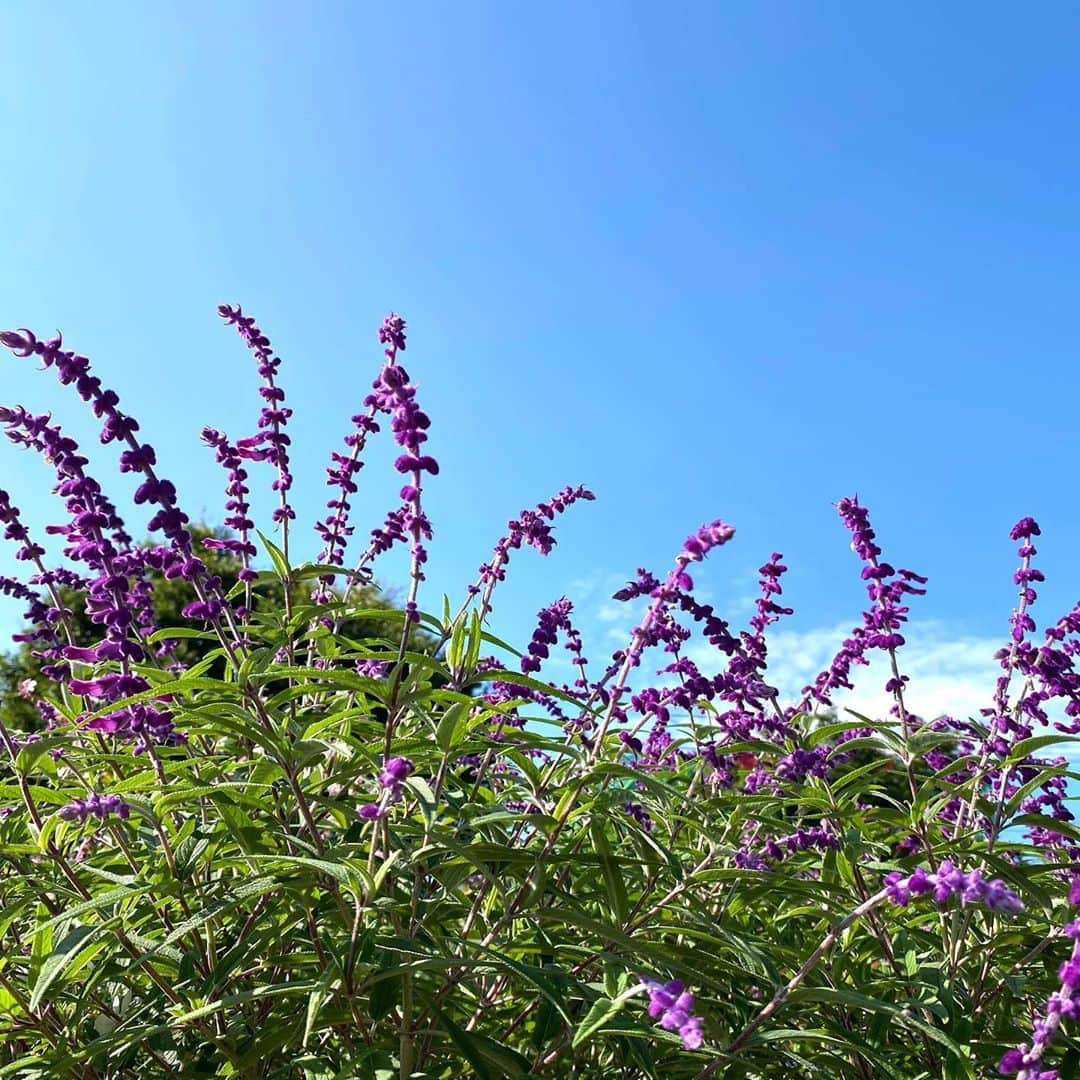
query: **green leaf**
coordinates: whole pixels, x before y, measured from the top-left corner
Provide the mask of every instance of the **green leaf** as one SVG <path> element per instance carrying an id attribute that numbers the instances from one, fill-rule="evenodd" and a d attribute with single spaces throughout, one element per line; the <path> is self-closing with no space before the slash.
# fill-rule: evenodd
<path id="1" fill-rule="evenodd" d="M 328 969 L 320 981 L 318 987 L 312 991 L 309 997 L 304 1030 L 301 1046 L 306 1048 L 315 1028 L 322 1007 L 330 993 L 331 985 L 335 977 L 334 969 Z"/>
<path id="2" fill-rule="evenodd" d="M 483 640 L 482 623 L 478 612 L 474 609 L 471 618 L 469 641 L 465 664 L 468 672 L 475 671 L 478 662 Z"/>
<path id="3" fill-rule="evenodd" d="M 485 1036 L 465 1030 L 452 1021 L 445 1013 L 437 1010 L 440 1025 L 473 1067 L 479 1080 L 497 1080 L 508 1077 L 518 1080 L 530 1072 L 530 1063 L 523 1055 Z"/>
<path id="4" fill-rule="evenodd" d="M 462 661 L 464 654 L 465 620 L 460 618 L 454 622 L 448 643 L 446 647 L 446 661 L 451 671 L 458 672 L 462 670 Z"/>
<path id="5" fill-rule="evenodd" d="M 0 1077 L 11 1076 L 17 1077 L 32 1075 L 24 1070 L 34 1065 L 47 1065 L 49 1060 L 37 1054 L 31 1054 L 20 1058 L 0 1068 Z"/>
<path id="6" fill-rule="evenodd" d="M 389 854 L 387 858 L 383 860 L 371 879 L 368 894 L 369 900 L 373 899 L 378 893 L 384 880 L 401 855 L 401 850 L 395 850 Z"/>
<path id="7" fill-rule="evenodd" d="M 463 722 L 472 707 L 469 703 L 461 702 L 452 703 L 443 713 L 436 729 L 436 744 L 443 752 L 450 752 L 461 740 L 460 736 Z"/>
<path id="8" fill-rule="evenodd" d="M 590 833 L 594 849 L 599 859 L 607 893 L 617 924 L 621 926 L 625 925 L 629 908 L 626 887 L 623 876 L 614 857 L 604 829 L 604 822 L 594 817 L 590 823 Z"/>
<path id="9" fill-rule="evenodd" d="M 371 991 L 368 1002 L 368 1011 L 372 1020 L 377 1021 L 386 1016 L 397 1004 L 401 998 L 401 974 L 397 974 L 376 982 Z"/>
<path id="10" fill-rule="evenodd" d="M 431 830 L 435 820 L 437 805 L 433 791 L 424 779 L 415 775 L 407 778 L 404 783 L 417 799 L 426 829 Z"/>
<path id="11" fill-rule="evenodd" d="M 206 1017 L 231 1006 L 260 1000 L 265 998 L 308 994 L 319 986 L 316 982 L 309 980 L 300 980 L 291 983 L 273 984 L 264 986 L 225 997 L 177 1014 L 171 1014 L 168 1026 L 178 1027 Z"/>
<path id="12" fill-rule="evenodd" d="M 914 1012 L 918 1002 L 908 1007 L 885 1001 L 849 989 L 824 987 L 799 988 L 788 997 L 788 1004 L 806 1001 L 835 1002 L 851 1006 L 866 1011 L 882 1013 L 892 1018 L 893 1022 L 912 1027 L 944 1047 L 953 1055 L 963 1061 L 970 1060 L 970 1053 L 939 1028 L 929 1024 Z"/>
<path id="13" fill-rule="evenodd" d="M 30 1012 L 37 1012 L 45 995 L 52 984 L 103 928 L 103 926 L 92 926 L 78 925 L 71 930 L 49 956 L 44 960 L 29 1002 Z"/>
<path id="14" fill-rule="evenodd" d="M 64 911 L 40 924 L 33 931 L 34 935 L 42 934 L 56 926 L 75 919 L 85 913 L 114 905 L 124 899 L 145 893 L 150 890 L 150 886 L 146 885 L 135 888 L 127 886 L 110 890 Z"/>
<path id="15" fill-rule="evenodd" d="M 1018 815 L 1008 823 L 1012 826 L 1028 826 L 1040 828 L 1066 836 L 1074 840 L 1080 840 L 1080 827 L 1069 822 L 1060 820 L 1036 813 Z"/>
<path id="16" fill-rule="evenodd" d="M 539 1051 L 549 1044 L 558 1034 L 562 1029 L 559 1013 L 555 1006 L 546 998 L 541 1001 L 536 1020 L 530 1039 L 532 1046 Z"/>
<path id="17" fill-rule="evenodd" d="M 278 577 L 283 582 L 288 581 L 291 577 L 289 565 L 282 550 L 265 536 L 260 530 L 256 530 L 258 536 L 270 557 Z"/>
<path id="18" fill-rule="evenodd" d="M 622 1010 L 624 1002 L 617 999 L 599 998 L 593 1004 L 589 1012 L 578 1026 L 573 1036 L 572 1045 L 575 1049 L 584 1043 L 594 1034 L 607 1024 L 610 1020 Z"/>
<path id="19" fill-rule="evenodd" d="M 188 933 L 247 900 L 261 895 L 281 886 L 277 879 L 270 877 L 259 877 L 238 886 L 232 894 L 208 905 L 192 916 L 176 926 L 162 941 L 160 945 L 167 946 L 180 940 Z"/>
<path id="20" fill-rule="evenodd" d="M 1049 734 L 1047 735 L 1033 736 L 1015 744 L 1006 760 L 1008 763 L 1022 761 L 1027 757 L 1048 746 L 1063 743 L 1075 743 L 1080 741 L 1080 737 L 1061 734 Z"/>
<path id="21" fill-rule="evenodd" d="M 360 880 L 354 867 L 343 863 L 303 856 L 298 856 L 263 854 L 255 854 L 248 857 L 256 861 L 264 861 L 275 863 L 310 867 L 323 873 L 344 884 L 359 883 Z"/>

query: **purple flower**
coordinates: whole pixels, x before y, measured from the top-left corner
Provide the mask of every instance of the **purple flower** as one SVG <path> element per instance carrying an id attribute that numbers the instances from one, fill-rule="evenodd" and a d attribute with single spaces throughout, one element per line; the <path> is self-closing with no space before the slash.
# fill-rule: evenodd
<path id="1" fill-rule="evenodd" d="M 1006 1053 L 999 1062 L 999 1072 L 1004 1075 L 1018 1074 L 1018 1080 L 1057 1080 L 1058 1070 L 1041 1071 L 1042 1060 L 1064 1018 L 1075 1020 L 1080 1017 L 1080 996 L 1075 993 L 1080 984 L 1080 920 L 1074 920 L 1064 926 L 1064 934 L 1074 940 L 1070 957 L 1059 968 L 1060 990 L 1051 995 L 1046 1006 L 1045 1015 L 1035 1020 L 1031 1045 L 1024 1044 Z M 1069 902 L 1075 905 L 1078 899 L 1075 880 L 1069 894 Z"/>
<path id="2" fill-rule="evenodd" d="M 865 654 L 872 649 L 895 650 L 904 644 L 905 639 L 899 632 L 910 610 L 902 601 L 908 595 L 923 595 L 927 578 L 905 569 L 896 570 L 891 564 L 878 561 L 881 554 L 867 511 L 855 498 L 844 498 L 837 503 L 837 510 L 852 536 L 851 547 L 864 563 L 861 575 L 866 583 L 871 605 L 863 614 L 863 625 L 854 629 L 826 670 L 822 671 L 803 691 L 804 698 L 791 713 L 802 711 L 811 699 L 825 705 L 832 704 L 831 694 L 836 690 L 853 688 L 850 676 L 852 666 L 869 664 Z M 889 678 L 886 689 L 897 699 L 895 709 L 904 719 L 903 692 L 906 676 Z"/>
<path id="3" fill-rule="evenodd" d="M 408 759 L 401 757 L 395 757 L 387 761 L 379 777 L 380 787 L 391 788 L 401 785 L 414 769 L 413 763 Z"/>
<path id="4" fill-rule="evenodd" d="M 520 665 L 523 673 L 527 673 L 539 671 L 543 660 L 549 657 L 549 649 L 557 643 L 559 631 L 570 628 L 569 615 L 572 609 L 572 603 L 564 597 L 543 609 L 538 613 L 538 625 L 528 646 L 527 655 L 522 658 Z"/>
<path id="5" fill-rule="evenodd" d="M 390 661 L 368 659 L 355 661 L 355 669 L 357 673 L 363 676 L 375 679 L 380 679 L 385 677 L 390 665 Z"/>
<path id="6" fill-rule="evenodd" d="M 886 898 L 898 906 L 906 906 L 911 897 L 932 894 L 937 905 L 943 905 L 954 896 L 960 896 L 962 904 L 981 903 L 993 911 L 1013 914 L 1022 910 L 1024 905 L 1018 896 L 999 879 L 987 881 L 977 869 L 966 873 L 954 866 L 950 860 L 943 860 L 935 872 L 929 873 L 920 866 L 907 876 L 895 870 L 885 878 Z"/>
<path id="7" fill-rule="evenodd" d="M 1030 517 L 1023 517 L 1015 524 L 1010 532 L 1010 539 L 1014 540 L 1027 539 L 1034 535 L 1041 535 L 1041 529 L 1035 520 Z"/>
<path id="8" fill-rule="evenodd" d="M 703 1039 L 702 1027 L 703 1018 L 690 1015 L 693 1005 L 693 995 L 685 990 L 680 980 L 673 980 L 665 985 L 651 979 L 642 979 L 649 996 L 648 1014 L 664 1029 L 678 1032 L 686 1050 L 696 1050 L 701 1046 Z"/>
<path id="9" fill-rule="evenodd" d="M 409 601 L 414 601 L 418 584 L 424 580 L 423 567 L 429 557 L 424 542 L 432 537 L 431 523 L 422 508 L 422 473 L 437 474 L 440 468 L 434 458 L 423 453 L 422 446 L 428 439 L 430 420 L 417 404 L 415 387 L 410 384 L 408 374 L 395 360 L 398 348 L 404 348 L 404 323 L 399 316 L 390 315 L 380 331 L 380 340 L 389 346 L 386 350 L 387 360 L 364 403 L 369 409 L 368 419 L 354 416 L 354 421 L 367 423 L 376 412 L 388 413 L 395 442 L 407 452 L 396 458 L 396 471 L 409 475 L 400 492 L 403 505 L 389 514 L 382 529 L 373 530 L 371 546 L 361 559 L 361 564 L 389 549 L 394 543 L 409 539 L 411 552 L 410 575 L 413 583 Z M 335 511 L 318 529 L 327 544 L 326 552 L 342 550 L 348 504 L 344 494 L 341 499 L 333 500 L 327 505 Z M 331 475 L 331 484 L 346 478 L 351 485 L 351 465 L 347 463 L 349 477 Z M 354 455 L 360 451 L 354 446 Z"/>
<path id="10" fill-rule="evenodd" d="M 271 486 L 279 493 L 280 503 L 273 515 L 274 520 L 282 523 L 283 537 L 287 537 L 287 522 L 295 518 L 295 514 L 288 502 L 288 495 L 293 479 L 289 469 L 289 436 L 283 431 L 293 411 L 284 406 L 284 391 L 274 383 L 281 362 L 272 349 L 270 340 L 250 316 L 245 316 L 240 307 L 223 304 L 218 307 L 218 314 L 230 325 L 234 326 L 256 358 L 259 374 L 265 381 L 259 392 L 264 401 L 258 422 L 259 434 L 239 441 L 236 449 L 240 456 L 258 455 L 276 467 L 278 476 Z"/>
<path id="11" fill-rule="evenodd" d="M 378 783 L 386 792 L 386 801 L 395 802 L 400 799 L 404 782 L 413 771 L 414 765 L 409 759 L 402 757 L 395 757 L 386 761 L 378 777 Z"/>
<path id="12" fill-rule="evenodd" d="M 478 583 L 470 587 L 470 593 L 474 595 L 485 588 L 480 614 L 483 619 L 490 611 L 489 599 L 495 584 L 505 579 L 505 570 L 510 560 L 510 551 L 519 549 L 524 545 L 531 546 L 545 556 L 550 553 L 556 543 L 550 523 L 578 500 L 592 501 L 596 496 L 581 485 L 575 488 L 568 486 L 547 501 L 539 503 L 534 510 L 523 510 L 517 518 L 508 522 L 506 535 L 497 542 L 490 562 L 480 565 Z"/>
<path id="13" fill-rule="evenodd" d="M 75 820 L 84 824 L 91 816 L 103 821 L 109 814 L 114 814 L 121 819 L 127 819 L 130 813 L 130 809 L 127 803 L 117 795 L 101 796 L 93 792 L 85 800 L 77 799 L 57 811 L 58 816 L 66 820 Z"/>
<path id="14" fill-rule="evenodd" d="M 378 335 L 380 344 L 387 344 L 386 354 L 392 361 L 395 357 L 397 351 L 404 351 L 406 347 L 406 322 L 398 313 L 391 312 L 384 320 Z"/>

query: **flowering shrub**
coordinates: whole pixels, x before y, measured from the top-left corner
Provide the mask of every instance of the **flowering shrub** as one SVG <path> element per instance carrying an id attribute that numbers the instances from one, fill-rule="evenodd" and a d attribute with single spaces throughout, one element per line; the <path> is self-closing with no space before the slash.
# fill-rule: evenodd
<path id="1" fill-rule="evenodd" d="M 512 1076 L 964 1078 L 999 1071 L 1026 1080 L 1071 1075 L 1080 1059 L 1070 1026 L 1080 1007 L 1079 835 L 1066 801 L 1068 761 L 1047 749 L 1080 731 L 1079 606 L 1035 636 L 1035 521 L 1017 522 L 1019 598 L 981 716 L 919 718 L 907 708 L 902 626 L 927 579 L 885 562 L 866 509 L 852 498 L 837 504 L 867 587 L 868 607 L 828 667 L 790 702 L 768 680 L 768 628 L 783 616 L 780 554 L 760 567 L 760 599 L 746 629 L 736 629 L 694 595 L 693 566 L 733 539 L 735 529 L 719 519 L 689 535 L 662 576 L 643 569 L 617 594 L 638 620 L 624 649 L 592 662 L 564 597 L 543 609 L 523 654 L 492 635 L 493 592 L 522 547 L 551 552 L 555 518 L 592 494 L 572 486 L 514 519 L 459 600 L 428 609 L 420 597 L 431 532 L 423 490 L 439 469 L 427 446 L 430 423 L 404 366 L 405 321 L 392 314 L 379 330 L 386 357 L 327 473 L 331 490 L 314 563 L 297 561 L 286 400 L 269 337 L 239 307 L 221 307 L 256 360 L 262 406 L 253 435 L 206 430 L 203 439 L 225 471 L 227 534 L 194 532 L 151 446 L 81 355 L 23 329 L 0 333 L 5 349 L 52 372 L 90 406 L 150 516 L 151 543 L 137 545 L 78 445 L 47 415 L 0 408 L 8 439 L 47 462 L 66 513 L 56 526 L 63 559 L 53 560 L 2 491 L 0 521 L 27 573 L 0 579 L 0 590 L 22 603 L 43 678 L 18 683 L 41 717 L 34 731 L 0 726 L 0 1075 L 23 1077 L 181 1076 L 348 1078 Z M 400 499 L 347 564 L 364 446 L 387 425 L 399 448 Z M 378 556 L 401 544 L 410 554 L 407 596 L 376 636 L 353 637 Z M 888 656 L 891 713 L 873 718 L 837 714 L 833 699 L 875 651 Z M 275 541 L 258 533 L 249 505 L 252 466 L 266 463 L 277 498 Z M 150 593 L 162 577 L 191 587 L 180 625 L 156 625 Z M 98 632 L 89 645 L 73 635 L 73 594 Z M 207 553 L 237 560 L 236 584 L 226 588 Z M 692 660 L 695 636 L 713 648 L 714 664 Z M 551 655 L 562 643 L 573 675 L 560 678 Z"/>

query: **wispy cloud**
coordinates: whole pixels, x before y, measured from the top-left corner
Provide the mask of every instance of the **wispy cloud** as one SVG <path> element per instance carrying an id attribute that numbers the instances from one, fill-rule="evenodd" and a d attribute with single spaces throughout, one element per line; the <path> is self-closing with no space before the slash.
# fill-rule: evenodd
<path id="1" fill-rule="evenodd" d="M 910 678 L 905 698 L 910 711 L 929 719 L 945 714 L 963 718 L 975 716 L 992 702 L 995 680 L 1001 669 L 993 656 L 1005 643 L 1003 638 L 974 635 L 942 620 L 913 620 L 903 630 L 907 643 L 899 653 L 901 672 Z M 789 630 L 782 622 L 768 637 L 769 655 L 768 680 L 779 688 L 783 700 L 790 701 L 828 665 L 852 630 L 848 623 Z M 640 604 L 623 604 L 610 600 L 611 592 L 626 582 L 624 575 L 598 573 L 589 580 L 586 595 L 578 597 L 577 618 L 585 639 L 613 648 L 624 647 L 641 612 Z M 835 695 L 835 704 L 875 718 L 886 715 L 893 701 L 883 688 L 890 675 L 887 656 L 875 652 L 868 666 L 856 666 L 851 673 L 856 689 Z M 686 651 L 705 671 L 715 670 L 723 660 L 722 654 L 700 641 Z M 665 661 L 658 653 L 656 667 Z"/>
<path id="2" fill-rule="evenodd" d="M 995 677 L 1001 672 L 993 654 L 1003 645 L 1001 639 L 967 635 L 942 622 L 926 621 L 903 628 L 907 643 L 899 653 L 900 671 L 910 679 L 904 697 L 909 710 L 928 719 L 947 714 L 962 717 L 975 716 L 992 701 Z M 779 630 L 769 637 L 769 676 L 785 698 L 790 698 L 826 667 L 850 632 L 850 626 L 839 625 L 802 631 Z M 868 666 L 855 668 L 851 674 L 855 689 L 836 696 L 836 704 L 872 717 L 886 714 L 893 700 L 883 689 L 891 674 L 887 656 L 875 650 Z"/>
<path id="3" fill-rule="evenodd" d="M 942 622 L 926 621 L 905 626 L 906 645 L 899 653 L 901 673 L 910 677 L 905 698 L 909 710 L 928 719 L 946 714 L 964 718 L 979 715 L 979 711 L 991 703 L 996 676 L 1001 672 L 994 655 L 1002 646 L 1002 639 L 967 635 Z M 769 635 L 768 680 L 780 690 L 782 700 L 789 701 L 801 696 L 801 690 L 830 662 L 852 630 L 848 623 L 802 630 L 776 630 Z M 869 665 L 853 667 L 851 677 L 855 689 L 834 695 L 835 704 L 870 717 L 885 716 L 894 701 L 884 688 L 891 674 L 887 655 L 874 651 Z M 723 657 L 708 644 L 696 644 L 686 651 L 705 671 L 714 669 Z"/>

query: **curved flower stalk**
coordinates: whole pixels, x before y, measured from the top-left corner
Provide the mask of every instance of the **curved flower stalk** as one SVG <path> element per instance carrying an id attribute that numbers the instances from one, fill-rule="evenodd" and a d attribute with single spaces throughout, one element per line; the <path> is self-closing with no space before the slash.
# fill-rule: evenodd
<path id="1" fill-rule="evenodd" d="M 250 530 L 254 528 L 249 501 L 248 475 L 244 465 L 244 459 L 236 445 L 230 442 L 226 435 L 210 427 L 204 427 L 201 440 L 215 451 L 216 460 L 226 469 L 228 476 L 225 492 L 226 496 L 224 526 L 238 534 L 235 538 L 205 537 L 202 542 L 205 548 L 230 552 L 241 560 L 242 565 L 237 578 L 245 584 L 243 608 L 237 608 L 237 615 L 244 618 L 250 611 L 252 602 L 251 585 L 258 575 L 251 567 L 251 560 L 258 553 L 250 538 Z"/>
<path id="2" fill-rule="evenodd" d="M 161 568 L 169 576 L 181 576 L 192 584 L 200 599 L 187 607 L 186 616 L 213 622 L 223 615 L 228 619 L 230 615 L 220 594 L 220 583 L 191 551 L 191 539 L 186 527 L 190 518 L 178 507 L 176 488 L 169 480 L 159 477 L 155 470 L 156 454 L 150 443 L 140 443 L 137 438 L 139 423 L 119 409 L 119 397 L 115 391 L 102 387 L 101 380 L 90 374 L 90 363 L 86 357 L 64 349 L 60 334 L 46 342 L 39 339 L 26 328 L 15 331 L 0 331 L 0 343 L 20 358 L 37 357 L 45 368 L 54 368 L 62 385 L 71 385 L 102 422 L 100 441 L 106 445 L 115 441 L 126 445 L 119 458 L 120 471 L 141 474 L 143 478 L 134 495 L 135 505 L 147 505 L 157 508 L 147 524 L 150 533 L 161 532 L 166 542 L 168 555 Z"/>
<path id="3" fill-rule="evenodd" d="M 813 701 L 827 706 L 832 704 L 831 694 L 839 689 L 851 689 L 850 673 L 853 665 L 867 664 L 866 651 L 880 648 L 888 653 L 893 671 L 885 689 L 896 698 L 896 709 L 905 728 L 910 723 L 903 699 L 903 688 L 908 678 L 899 674 L 895 651 L 906 643 L 900 632 L 909 610 L 901 601 L 905 595 L 922 595 L 927 579 L 909 570 L 895 570 L 891 564 L 879 560 L 882 551 L 876 542 L 876 534 L 871 525 L 867 509 L 860 505 L 857 498 L 841 499 L 836 508 L 852 536 L 851 548 L 863 562 L 862 576 L 872 605 L 863 614 L 863 625 L 854 629 L 830 664 L 803 692 L 803 698 L 792 711 L 801 712 Z"/>
<path id="4" fill-rule="evenodd" d="M 908 876 L 895 871 L 887 877 L 885 887 L 861 903 L 832 929 L 819 944 L 787 984 L 778 989 L 770 1001 L 727 1047 L 728 1057 L 737 1052 L 760 1026 L 777 1012 L 836 942 L 843 931 L 887 900 L 904 908 L 913 896 L 930 896 L 939 907 L 958 895 L 963 903 L 981 903 L 992 910 L 1013 913 L 1022 910 L 1023 905 L 1018 896 L 998 879 L 987 882 L 979 871 L 962 872 L 944 861 L 937 872 L 929 873 L 919 867 Z"/>
<path id="5" fill-rule="evenodd" d="M 381 429 L 374 417 L 376 410 L 372 406 L 366 414 L 357 414 L 351 418 L 356 430 L 345 437 L 345 444 L 349 449 L 349 455 L 334 452 L 330 455 L 334 466 L 327 469 L 327 485 L 339 488 L 339 494 L 326 503 L 331 512 L 325 520 L 316 523 L 316 531 L 325 544 L 316 561 L 330 565 L 341 565 L 344 561 L 348 541 L 355 529 L 348 522 L 351 508 L 350 497 L 359 490 L 355 478 L 364 465 L 361 457 L 368 434 L 376 433 Z M 324 576 L 311 595 L 316 602 L 324 602 L 330 598 L 329 586 L 333 576 Z"/>
<path id="6" fill-rule="evenodd" d="M 86 604 L 91 620 L 103 626 L 105 638 L 97 647 L 74 654 L 68 647 L 66 657 L 88 663 L 103 659 L 120 661 L 125 673 L 129 661 L 142 658 L 143 650 L 129 635 L 129 629 L 137 621 L 130 603 L 132 583 L 120 561 L 128 549 L 128 537 L 114 507 L 102 494 L 100 485 L 84 471 L 88 459 L 79 453 L 75 441 L 63 435 L 59 426 L 50 424 L 48 415 L 33 416 L 22 409 L 0 409 L 0 417 L 7 426 L 7 435 L 12 441 L 37 451 L 51 464 L 57 475 L 56 491 L 63 496 L 70 519 L 69 524 L 49 526 L 46 531 L 63 536 L 66 543 L 65 556 L 86 566 L 93 576 L 88 582 Z M 44 554 L 43 549 L 35 547 L 35 555 Z"/>
<path id="7" fill-rule="evenodd" d="M 590 739 L 589 762 L 594 761 L 602 748 L 604 739 L 613 722 L 625 722 L 626 716 L 620 700 L 626 692 L 630 674 L 640 663 L 641 654 L 647 649 L 662 644 L 674 652 L 689 633 L 671 617 L 670 609 L 679 604 L 681 598 L 693 588 L 693 582 L 687 570 L 689 563 L 700 561 L 714 548 L 728 542 L 735 534 L 734 527 L 718 519 L 700 527 L 695 534 L 688 537 L 674 560 L 675 565 L 662 584 L 648 574 L 648 584 L 655 582 L 650 592 L 651 601 L 638 625 L 632 631 L 628 648 L 612 657 L 617 671 L 612 689 L 598 685 L 592 697 L 602 696 L 604 711 L 598 723 L 595 738 Z M 629 587 L 622 595 L 641 595 L 645 587 L 643 582 L 639 587 Z"/>
<path id="8" fill-rule="evenodd" d="M 1048 1001 L 1043 1015 L 1035 1021 L 1031 1043 L 1021 1045 L 1007 1052 L 1000 1061 L 999 1072 L 1003 1075 L 1015 1075 L 1018 1080 L 1058 1080 L 1058 1069 L 1044 1070 L 1041 1063 L 1064 1019 L 1074 1020 L 1080 1017 L 1080 920 L 1074 920 L 1066 925 L 1063 933 L 1073 941 L 1071 955 L 1059 968 L 1060 989 Z M 1080 879 L 1074 879 L 1070 888 L 1069 902 L 1074 905 L 1080 904 Z"/>
<path id="9" fill-rule="evenodd" d="M 550 523 L 577 501 L 594 501 L 595 495 L 583 485 L 575 487 L 567 486 L 547 501 L 539 503 L 535 509 L 522 510 L 518 517 L 508 522 L 506 534 L 497 541 L 491 559 L 480 566 L 478 580 L 468 588 L 469 598 L 480 595 L 479 616 L 483 621 L 491 612 L 491 597 L 497 582 L 504 580 L 511 552 L 525 546 L 532 547 L 546 557 L 557 543 Z"/>
<path id="10" fill-rule="evenodd" d="M 235 327 L 256 358 L 258 373 L 265 382 L 258 392 L 265 402 L 258 420 L 258 434 L 238 440 L 236 447 L 240 457 L 248 460 L 269 462 L 278 472 L 272 486 L 279 495 L 279 503 L 272 518 L 281 525 L 282 550 L 288 559 L 289 545 L 289 522 L 295 519 L 295 513 L 288 500 L 293 481 L 290 469 L 288 448 L 291 440 L 284 430 L 293 411 L 284 405 L 285 393 L 275 382 L 281 361 L 272 349 L 270 340 L 251 317 L 244 314 L 240 306 L 224 304 L 218 306 L 218 314 L 227 324 Z"/>
<path id="11" fill-rule="evenodd" d="M 70 612 L 64 607 L 58 588 L 63 582 L 54 571 L 47 571 L 42 561 L 46 550 L 33 540 L 17 508 L 12 504 L 8 493 L 0 488 L 0 524 L 4 525 L 4 538 L 18 544 L 15 559 L 31 563 L 38 572 L 30 578 L 30 584 L 7 576 L 0 578 L 0 591 L 28 604 L 23 615 L 28 628 L 13 635 L 14 642 L 34 645 L 38 658 L 50 665 L 59 665 L 43 672 L 49 677 L 65 672 L 61 650 L 65 644 L 70 644 Z M 45 586 L 52 603 L 47 605 L 32 585 Z"/>

